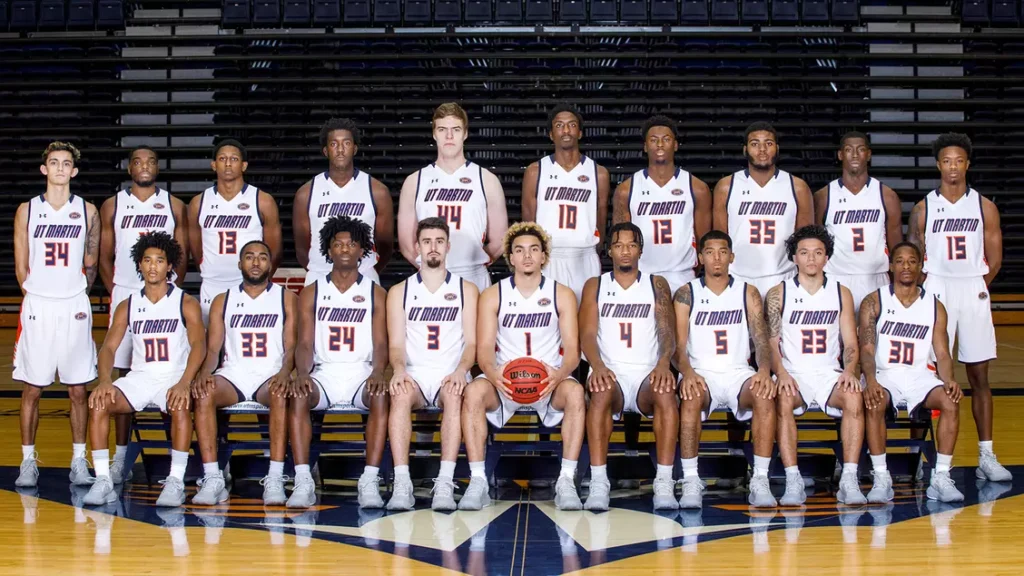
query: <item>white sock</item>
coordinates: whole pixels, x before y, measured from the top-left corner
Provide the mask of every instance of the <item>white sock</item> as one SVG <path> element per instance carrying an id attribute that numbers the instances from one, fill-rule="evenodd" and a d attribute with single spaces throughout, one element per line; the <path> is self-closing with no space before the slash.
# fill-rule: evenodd
<path id="1" fill-rule="evenodd" d="M 483 460 L 478 462 L 470 462 L 469 465 L 471 474 L 471 478 L 476 477 L 486 479 L 485 468 L 485 463 Z"/>
<path id="2" fill-rule="evenodd" d="M 753 477 L 767 477 L 770 465 L 771 457 L 763 457 L 755 455 L 753 458 L 754 462 Z"/>
<path id="3" fill-rule="evenodd" d="M 366 465 L 363 472 L 362 476 L 367 478 L 371 477 L 376 478 L 379 472 L 379 467 Z"/>
<path id="4" fill-rule="evenodd" d="M 115 453 L 113 459 L 123 462 L 126 456 L 127 449 L 127 445 L 115 445 Z"/>
<path id="5" fill-rule="evenodd" d="M 692 458 L 681 458 L 681 463 L 684 479 L 694 478 L 698 478 L 698 460 L 697 456 Z"/>
<path id="6" fill-rule="evenodd" d="M 86 443 L 76 444 L 78 443 L 72 443 L 73 451 L 73 459 L 81 458 L 85 458 L 86 454 Z"/>
<path id="7" fill-rule="evenodd" d="M 456 465 L 456 461 L 447 461 L 441 460 L 440 465 L 438 476 L 438 479 L 444 479 L 450 481 L 453 479 Z"/>
<path id="8" fill-rule="evenodd" d="M 844 475 L 851 474 L 855 476 L 858 474 L 858 465 L 857 461 L 852 463 L 843 463 L 842 474 Z"/>
<path id="9" fill-rule="evenodd" d="M 876 472 L 887 472 L 886 453 L 883 453 L 879 455 L 870 455 L 871 460 L 873 469 Z"/>
<path id="10" fill-rule="evenodd" d="M 671 480 L 673 477 L 673 465 L 665 465 L 657 464 L 656 471 L 656 479 L 667 479 Z"/>
<path id="11" fill-rule="evenodd" d="M 561 460 L 561 464 L 560 477 L 566 477 L 570 479 L 574 479 L 575 477 L 578 462 L 575 460 L 569 460 L 564 458 Z"/>
<path id="12" fill-rule="evenodd" d="M 409 465 L 399 465 L 395 466 L 393 470 L 396 482 L 399 478 L 403 478 L 411 481 L 409 469 Z"/>
<path id="13" fill-rule="evenodd" d="M 223 476 L 219 468 L 217 461 L 203 464 L 204 477 L 210 477 Z"/>
<path id="14" fill-rule="evenodd" d="M 607 465 L 596 466 L 592 465 L 590 468 L 591 472 L 591 483 L 600 481 L 604 482 L 608 482 L 607 469 Z"/>
<path id="15" fill-rule="evenodd" d="M 308 464 L 300 465 L 296 464 L 294 467 L 295 471 L 296 480 L 303 478 L 311 478 L 310 466 Z"/>
<path id="16" fill-rule="evenodd" d="M 280 478 L 283 476 L 284 462 L 282 461 L 271 461 L 269 467 L 268 476 L 275 478 Z"/>
<path id="17" fill-rule="evenodd" d="M 105 476 L 109 477 L 109 449 L 104 449 L 102 450 L 92 450 L 93 466 L 96 477 Z"/>
<path id="18" fill-rule="evenodd" d="M 798 466 L 794 464 L 794 466 L 785 467 L 785 473 L 787 478 L 793 478 L 801 476 Z"/>
<path id="19" fill-rule="evenodd" d="M 989 440 L 989 441 L 978 441 L 979 450 L 980 454 L 985 455 L 994 455 L 993 450 L 993 441 Z"/>
<path id="20" fill-rule="evenodd" d="M 169 476 L 183 481 L 186 469 L 189 452 L 182 451 L 178 451 L 171 449 L 171 464 Z"/>
<path id="21" fill-rule="evenodd" d="M 949 473 L 951 467 L 952 454 L 937 454 L 935 467 L 935 471 L 939 473 Z"/>
<path id="22" fill-rule="evenodd" d="M 23 460 L 27 459 L 32 458 L 35 452 L 35 445 L 22 445 L 22 454 Z"/>

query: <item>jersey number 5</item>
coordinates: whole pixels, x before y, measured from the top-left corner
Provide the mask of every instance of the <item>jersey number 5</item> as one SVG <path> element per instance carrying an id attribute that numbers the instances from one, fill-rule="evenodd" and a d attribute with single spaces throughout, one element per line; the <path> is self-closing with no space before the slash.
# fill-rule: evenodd
<path id="1" fill-rule="evenodd" d="M 343 346 L 348 346 L 350 352 L 354 352 L 355 328 L 348 326 L 331 326 L 329 330 L 329 351 L 341 351 Z"/>
<path id="2" fill-rule="evenodd" d="M 726 355 L 729 353 L 728 348 L 727 331 L 723 330 L 714 331 L 716 351 L 716 355 Z"/>

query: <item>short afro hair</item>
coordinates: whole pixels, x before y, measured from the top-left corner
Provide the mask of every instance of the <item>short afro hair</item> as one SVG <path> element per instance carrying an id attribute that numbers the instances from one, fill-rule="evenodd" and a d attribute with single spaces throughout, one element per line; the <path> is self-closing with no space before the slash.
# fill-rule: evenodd
<path id="1" fill-rule="evenodd" d="M 532 236 L 538 239 L 546 259 L 550 260 L 551 240 L 550 235 L 538 224 L 534 222 L 518 222 L 509 227 L 503 241 L 503 249 L 504 257 L 509 267 L 512 267 L 511 258 L 512 247 L 515 239 L 522 236 Z"/>
<path id="2" fill-rule="evenodd" d="M 331 118 L 321 126 L 319 134 L 319 141 L 321 148 L 326 148 L 331 133 L 338 130 L 344 130 L 349 132 L 355 145 L 359 147 L 361 140 L 361 133 L 355 122 L 347 118 Z"/>
<path id="3" fill-rule="evenodd" d="M 670 130 L 674 138 L 678 140 L 678 124 L 672 119 L 665 115 L 654 115 L 647 119 L 642 126 L 642 137 L 645 142 L 651 128 L 656 127 L 664 127 Z"/>
<path id="4" fill-rule="evenodd" d="M 131 161 L 134 157 L 137 152 L 145 150 L 151 152 L 155 159 L 159 160 L 159 156 L 155 149 L 154 149 L 148 145 L 140 145 L 131 149 L 128 160 Z"/>
<path id="5" fill-rule="evenodd" d="M 566 103 L 563 103 L 556 106 L 549 111 L 548 118 L 548 125 L 549 131 L 553 129 L 553 123 L 557 115 L 564 112 L 567 112 L 571 114 L 575 117 L 578 127 L 582 132 L 583 126 L 583 119 L 579 110 L 570 104 Z"/>
<path id="6" fill-rule="evenodd" d="M 777 141 L 777 131 L 771 123 L 764 121 L 758 121 L 749 125 L 745 130 L 744 143 L 745 145 L 749 140 L 752 133 L 764 131 L 769 132 Z"/>
<path id="7" fill-rule="evenodd" d="M 220 141 L 214 146 L 213 153 L 213 160 L 216 161 L 218 155 L 221 150 L 226 147 L 234 147 L 239 150 L 240 155 L 243 162 L 247 162 L 247 151 L 243 144 L 239 140 L 229 138 Z"/>
<path id="8" fill-rule="evenodd" d="M 726 242 L 729 249 L 732 250 L 733 244 L 731 237 L 726 232 L 719 230 L 711 230 L 703 235 L 700 239 L 698 248 L 698 252 L 702 252 L 707 242 L 714 240 L 722 240 Z"/>
<path id="9" fill-rule="evenodd" d="M 633 235 L 634 239 L 639 246 L 641 255 L 643 251 L 644 241 L 643 235 L 641 230 L 637 225 L 630 221 L 624 221 L 613 225 L 610 230 L 608 236 L 608 247 L 610 248 L 619 232 L 626 231 L 630 231 Z"/>
<path id="10" fill-rule="evenodd" d="M 826 256 L 831 258 L 834 251 L 834 237 L 825 227 L 817 225 L 807 225 L 795 231 L 785 242 L 788 259 L 793 262 L 799 243 L 804 240 L 817 239 L 824 245 Z"/>
<path id="11" fill-rule="evenodd" d="M 131 249 L 131 257 L 135 264 L 137 272 L 142 279 L 141 264 L 146 251 L 152 248 L 162 250 L 169 264 L 167 275 L 168 281 L 172 276 L 174 266 L 180 262 L 182 253 L 181 245 L 168 233 L 160 231 L 155 231 L 150 233 L 141 235 Z"/>
<path id="12" fill-rule="evenodd" d="M 868 136 L 862 132 L 858 131 L 848 131 L 841 136 L 839 144 L 841 148 L 845 146 L 847 141 L 853 139 L 860 139 L 864 140 L 865 144 L 870 148 L 870 140 Z"/>
<path id="13" fill-rule="evenodd" d="M 266 250 L 268 254 L 272 257 L 273 255 L 272 251 L 269 246 L 265 241 L 257 239 L 248 241 L 244 244 L 238 252 L 240 261 L 246 250 L 250 245 L 257 244 L 263 246 Z"/>
<path id="14" fill-rule="evenodd" d="M 903 248 L 910 248 L 915 254 L 919 261 L 923 261 L 923 254 L 921 248 L 914 243 L 907 241 L 901 241 L 892 248 L 889 253 L 889 260 L 890 264 L 894 261 L 896 253 Z"/>
<path id="15" fill-rule="evenodd" d="M 333 239 L 339 233 L 348 232 L 352 240 L 360 245 L 363 251 L 363 258 L 374 250 L 374 244 L 372 238 L 373 232 L 369 225 L 362 221 L 345 216 L 334 216 L 325 222 L 320 232 L 320 253 L 331 263 L 330 246 Z"/>
<path id="16" fill-rule="evenodd" d="M 969 160 L 972 158 L 972 143 L 970 139 L 966 134 L 958 133 L 947 133 L 938 136 L 932 143 L 932 151 L 936 160 L 939 160 L 939 156 L 942 150 L 948 147 L 958 147 L 964 150 Z"/>

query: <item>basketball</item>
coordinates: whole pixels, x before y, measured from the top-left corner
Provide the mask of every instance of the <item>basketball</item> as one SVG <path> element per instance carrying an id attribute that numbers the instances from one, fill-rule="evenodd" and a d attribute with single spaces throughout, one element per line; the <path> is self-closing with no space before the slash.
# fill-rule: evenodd
<path id="1" fill-rule="evenodd" d="M 529 357 L 522 357 L 507 363 L 502 376 L 511 382 L 512 394 L 512 399 L 519 404 L 531 404 L 539 400 L 541 392 L 546 388 L 548 384 L 541 384 L 542 380 L 548 376 L 547 370 L 541 361 Z"/>

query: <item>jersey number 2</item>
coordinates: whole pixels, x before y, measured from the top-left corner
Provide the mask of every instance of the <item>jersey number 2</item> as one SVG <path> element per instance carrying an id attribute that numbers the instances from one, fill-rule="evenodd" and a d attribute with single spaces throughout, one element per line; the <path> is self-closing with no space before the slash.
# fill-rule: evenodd
<path id="1" fill-rule="evenodd" d="M 355 328 L 348 326 L 332 326 L 329 330 L 329 351 L 341 351 L 343 346 L 348 346 L 350 352 L 354 352 Z"/>

